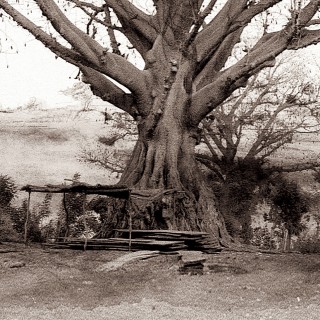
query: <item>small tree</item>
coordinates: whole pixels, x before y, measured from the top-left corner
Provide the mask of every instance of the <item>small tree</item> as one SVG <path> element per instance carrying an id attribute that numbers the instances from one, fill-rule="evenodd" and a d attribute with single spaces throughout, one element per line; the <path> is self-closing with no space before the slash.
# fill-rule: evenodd
<path id="1" fill-rule="evenodd" d="M 17 188 L 13 180 L 9 176 L 0 174 L 0 206 L 1 208 L 5 208 L 10 205 L 11 202 L 15 196 L 17 189 Z"/>
<path id="2" fill-rule="evenodd" d="M 82 111 L 88 111 L 94 99 L 94 96 L 90 88 L 90 86 L 82 82 L 76 82 L 72 87 L 61 91 L 64 95 L 69 96 L 70 96 L 77 101 L 81 102 Z"/>
<path id="3" fill-rule="evenodd" d="M 0 175 L 0 240 L 17 240 L 17 235 L 13 227 L 13 222 L 11 218 L 11 214 L 14 209 L 11 204 L 11 203 L 15 196 L 17 188 L 13 180 L 9 176 L 5 175 Z"/>
<path id="4" fill-rule="evenodd" d="M 84 214 L 85 201 L 86 195 L 79 193 L 65 193 L 60 207 L 60 211 L 59 216 L 60 226 L 58 232 L 59 232 L 58 236 L 66 237 L 70 236 L 71 227 L 76 225 L 79 218 Z M 76 185 L 80 183 L 81 174 L 75 173 L 72 179 L 72 185 Z"/>
<path id="5" fill-rule="evenodd" d="M 320 83 L 311 82 L 312 80 L 304 74 L 305 70 L 292 70 L 291 65 L 295 63 L 295 59 L 281 58 L 275 67 L 265 69 L 250 79 L 246 88 L 239 89 L 202 121 L 203 129 L 203 141 L 207 146 L 214 163 L 224 171 L 222 160 L 226 165 L 236 162 L 237 158 L 266 160 L 277 152 L 280 148 L 293 142 L 294 136 L 300 133 L 320 133 L 320 115 L 319 111 Z M 197 158 L 201 161 L 201 154 Z M 291 72 L 285 71 L 290 68 Z"/>
<path id="6" fill-rule="evenodd" d="M 39 110 L 43 108 L 44 104 L 44 102 L 39 100 L 39 99 L 35 97 L 31 97 L 28 101 L 27 103 L 26 103 L 22 106 L 17 109 L 20 110 L 29 110 L 27 111 L 35 110 Z"/>
<path id="7" fill-rule="evenodd" d="M 90 144 L 89 146 L 83 148 L 79 156 L 79 160 L 88 163 L 97 165 L 113 173 L 120 175 L 124 170 L 128 161 L 129 161 L 133 146 L 138 137 L 138 133 L 133 118 L 122 112 L 113 113 L 112 118 L 111 126 L 108 130 L 108 135 L 103 136 L 99 136 L 95 145 Z M 121 147 L 118 147 L 118 142 L 121 142 Z"/>
<path id="8" fill-rule="evenodd" d="M 310 204 L 310 198 L 305 195 L 298 186 L 296 182 L 289 181 L 279 174 L 278 176 L 274 177 L 273 182 L 270 187 L 268 196 L 272 204 L 272 209 L 269 216 L 270 220 L 279 225 L 287 232 L 287 238 L 284 234 L 285 240 L 284 245 L 284 250 L 290 250 L 292 235 L 299 235 L 301 231 L 303 231 L 305 227 L 302 221 L 302 216 L 308 212 Z"/>

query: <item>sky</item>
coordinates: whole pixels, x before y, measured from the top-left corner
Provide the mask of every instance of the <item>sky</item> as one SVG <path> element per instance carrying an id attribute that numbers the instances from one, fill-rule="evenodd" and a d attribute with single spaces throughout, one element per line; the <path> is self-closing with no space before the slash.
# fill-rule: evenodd
<path id="1" fill-rule="evenodd" d="M 78 71 L 75 67 L 65 62 L 61 59 L 55 59 L 55 55 L 21 28 L 17 27 L 11 28 L 8 24 L 6 32 L 2 31 L 0 35 L 2 49 L 0 53 L 0 106 L 3 108 L 15 108 L 25 104 L 33 97 L 43 102 L 49 107 L 58 107 L 75 101 L 70 97 L 66 96 L 58 92 L 72 86 Z"/>

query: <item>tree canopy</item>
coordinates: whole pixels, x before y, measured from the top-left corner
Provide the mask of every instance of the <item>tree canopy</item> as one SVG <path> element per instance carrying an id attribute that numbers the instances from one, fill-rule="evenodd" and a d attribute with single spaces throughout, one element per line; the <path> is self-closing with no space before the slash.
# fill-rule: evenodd
<path id="1" fill-rule="evenodd" d="M 146 89 L 155 81 L 161 81 L 170 61 L 173 70 L 179 62 L 174 52 L 179 51 L 186 55 L 191 55 L 195 65 L 190 73 L 190 89 L 192 93 L 189 116 L 193 123 L 199 123 L 203 117 L 225 99 L 236 89 L 246 84 L 248 78 L 266 66 L 274 63 L 274 58 L 285 50 L 302 48 L 320 41 L 320 31 L 313 26 L 318 26 L 319 19 L 313 19 L 319 8 L 319 1 L 290 1 L 273 0 L 249 1 L 213 1 L 185 0 L 176 2 L 161 0 L 150 2 L 149 11 L 147 5 L 142 9 L 136 2 L 125 0 L 85 1 L 74 0 L 64 1 L 43 0 L 27 1 L 24 6 L 36 6 L 49 24 L 40 25 L 22 10 L 23 4 L 12 5 L 12 1 L 0 0 L 0 7 L 20 25 L 26 29 L 59 57 L 80 68 L 87 82 L 91 84 L 95 94 L 133 115 L 137 112 L 142 115 L 148 114 L 151 100 L 155 94 Z M 244 52 L 243 58 L 226 68 L 226 63 L 235 47 L 241 40 L 241 36 L 256 17 L 262 17 L 264 21 L 260 39 Z M 144 69 L 140 70 L 125 58 L 125 53 L 119 44 L 122 33 L 144 60 Z M 80 9 L 87 18 L 85 23 L 75 24 L 72 12 Z M 276 10 L 281 11 L 280 23 L 275 26 L 275 18 L 271 16 Z M 109 79 L 114 80 L 129 90 L 129 94 Z M 98 40 L 109 37 L 106 45 Z M 98 32 L 103 33 L 99 38 Z"/>

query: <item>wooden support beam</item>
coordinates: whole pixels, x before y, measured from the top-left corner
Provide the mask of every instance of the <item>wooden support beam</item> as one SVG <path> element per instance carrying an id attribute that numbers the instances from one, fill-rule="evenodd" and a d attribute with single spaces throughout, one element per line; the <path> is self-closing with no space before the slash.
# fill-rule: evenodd
<path id="1" fill-rule="evenodd" d="M 26 218 L 24 226 L 24 242 L 26 246 L 28 242 L 28 228 L 30 213 L 31 194 L 31 191 L 28 191 L 28 198 L 27 207 Z"/>

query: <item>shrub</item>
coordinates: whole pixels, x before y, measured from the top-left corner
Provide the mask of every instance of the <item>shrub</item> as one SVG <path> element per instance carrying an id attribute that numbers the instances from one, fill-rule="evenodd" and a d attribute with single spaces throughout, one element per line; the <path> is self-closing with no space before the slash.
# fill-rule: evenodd
<path id="1" fill-rule="evenodd" d="M 302 253 L 320 253 L 320 239 L 317 239 L 312 238 L 308 239 L 298 240 L 295 246 L 297 250 L 301 252 Z"/>
<path id="2" fill-rule="evenodd" d="M 14 228 L 13 223 L 10 216 L 7 212 L 0 212 L 1 219 L 0 220 L 0 241 L 6 241 L 8 242 L 13 241 L 15 242 L 21 240 L 21 238 Z"/>
<path id="3" fill-rule="evenodd" d="M 15 231 L 13 226 L 13 222 L 11 219 L 10 213 L 14 210 L 11 205 L 11 201 L 12 201 L 15 195 L 17 189 L 12 179 L 6 175 L 0 175 L 0 241 L 15 241 L 18 239 L 18 235 Z"/>
<path id="4" fill-rule="evenodd" d="M 16 193 L 17 189 L 12 179 L 6 175 L 4 175 L 0 174 L 0 208 L 3 208 L 9 206 Z"/>
<path id="5" fill-rule="evenodd" d="M 270 232 L 266 226 L 264 227 L 257 227 L 253 230 L 253 234 L 252 238 L 250 242 L 251 244 L 258 247 L 262 249 L 276 249 L 276 241 L 272 236 Z"/>

